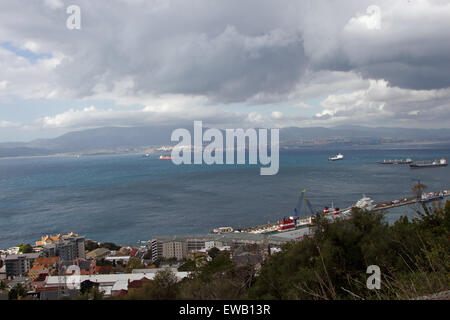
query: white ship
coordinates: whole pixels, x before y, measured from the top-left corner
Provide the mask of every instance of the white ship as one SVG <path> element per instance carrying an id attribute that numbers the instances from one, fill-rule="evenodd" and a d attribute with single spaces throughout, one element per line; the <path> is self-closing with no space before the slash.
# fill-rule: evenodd
<path id="1" fill-rule="evenodd" d="M 374 199 L 373 201 L 370 197 L 366 197 L 365 195 L 362 196 L 364 197 L 357 201 L 353 207 L 355 207 L 369 211 L 375 208 Z"/>
<path id="2" fill-rule="evenodd" d="M 375 208 L 376 204 L 375 204 L 373 199 L 364 195 L 362 195 L 364 196 L 353 205 L 347 208 L 343 209 L 336 208 L 332 205 L 331 209 L 327 207 L 324 208 L 323 213 L 324 215 L 333 219 L 336 217 L 347 217 L 351 213 L 351 209 L 355 207 L 361 209 L 370 211 L 371 210 Z"/>
<path id="3" fill-rule="evenodd" d="M 329 161 L 334 161 L 341 160 L 345 157 L 340 153 L 339 154 L 333 157 L 329 157 L 328 160 Z"/>

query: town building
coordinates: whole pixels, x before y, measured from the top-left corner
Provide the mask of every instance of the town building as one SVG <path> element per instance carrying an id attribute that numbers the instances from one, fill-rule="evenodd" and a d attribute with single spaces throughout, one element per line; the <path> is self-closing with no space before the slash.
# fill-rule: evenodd
<path id="1" fill-rule="evenodd" d="M 165 259 L 169 259 L 174 258 L 178 260 L 182 260 L 186 258 L 187 254 L 187 243 L 182 241 L 166 241 L 168 242 L 163 242 L 162 247 L 162 257 Z"/>
<path id="2" fill-rule="evenodd" d="M 63 241 L 64 240 L 71 238 L 75 238 L 79 235 L 72 232 L 66 235 L 56 234 L 58 235 L 48 235 L 42 236 L 40 241 L 36 241 L 35 244 L 35 245 L 39 247 L 43 247 L 47 245 Z"/>
<path id="3" fill-rule="evenodd" d="M 87 260 L 82 258 L 78 258 L 72 261 L 62 261 L 60 264 L 61 271 L 64 272 L 68 273 L 70 272 L 72 266 L 75 266 L 79 268 L 79 271 L 81 275 L 90 275 L 95 274 L 96 270 L 96 261 L 94 260 Z"/>
<path id="4" fill-rule="evenodd" d="M 39 253 L 28 253 L 26 254 L 9 255 L 5 258 L 6 274 L 7 278 L 12 278 L 26 274 L 31 269 L 34 262 L 40 255 Z"/>
<path id="5" fill-rule="evenodd" d="M 161 258 L 174 258 L 182 257 L 182 259 L 187 258 L 188 254 L 192 252 L 200 252 L 208 247 L 209 248 L 216 247 L 220 248 L 227 247 L 234 247 L 244 245 L 252 245 L 254 244 L 262 246 L 278 246 L 291 240 L 273 235 L 257 234 L 241 232 L 242 233 L 230 233 L 214 234 L 196 235 L 155 237 L 155 238 L 151 240 L 152 261 L 155 261 Z"/>
<path id="6" fill-rule="evenodd" d="M 98 289 L 106 296 L 112 296 L 113 293 L 117 294 L 128 290 L 128 285 L 134 281 L 146 279 L 147 280 L 154 280 L 156 273 L 134 273 L 132 274 L 115 274 L 93 275 L 81 275 L 76 278 L 68 276 L 48 276 L 45 281 L 45 285 L 39 291 L 43 293 L 40 299 L 55 299 L 60 298 L 65 295 L 72 295 L 73 297 L 74 291 L 79 292 L 82 282 L 89 281 L 98 285 Z M 190 272 L 177 272 L 175 275 L 178 281 L 188 276 Z M 70 286 L 67 285 L 69 282 Z"/>
<path id="7" fill-rule="evenodd" d="M 86 259 L 93 260 L 101 260 L 105 258 L 110 255 L 111 251 L 109 249 L 101 247 L 91 251 L 86 254 Z"/>
<path id="8" fill-rule="evenodd" d="M 111 262 L 115 264 L 121 263 L 122 265 L 126 265 L 131 257 L 129 256 L 107 256 L 109 257 L 105 257 L 105 261 L 107 261 Z"/>
<path id="9" fill-rule="evenodd" d="M 28 272 L 28 277 L 29 277 L 31 281 L 33 281 L 41 274 L 52 274 L 57 272 L 58 268 L 59 257 L 40 257 L 36 259 L 35 260 L 32 267 Z"/>
<path id="10" fill-rule="evenodd" d="M 60 238 L 62 237 L 52 238 L 52 242 L 47 239 L 47 242 L 42 241 L 37 243 L 44 244 L 42 245 L 44 255 L 48 257 L 58 256 L 61 261 L 70 261 L 74 260 L 78 258 L 85 258 L 85 237 L 72 237 Z M 57 241 L 53 240 L 60 239 Z"/>
<path id="11" fill-rule="evenodd" d="M 10 290 L 14 288 L 18 285 L 20 285 L 24 287 L 27 291 L 30 287 L 30 279 L 27 277 L 17 276 L 19 277 L 16 277 L 7 284 L 8 289 Z"/>

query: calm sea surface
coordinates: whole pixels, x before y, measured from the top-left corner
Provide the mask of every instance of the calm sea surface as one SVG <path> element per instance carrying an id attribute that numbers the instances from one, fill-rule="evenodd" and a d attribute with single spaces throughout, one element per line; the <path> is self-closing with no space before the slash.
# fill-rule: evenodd
<path id="1" fill-rule="evenodd" d="M 147 240 L 157 235 L 207 233 L 220 226 L 246 227 L 278 220 L 284 216 L 292 214 L 301 190 L 305 188 L 314 209 L 321 209 L 332 202 L 338 207 L 346 207 L 357 201 L 364 193 L 377 201 L 391 200 L 411 195 L 411 188 L 418 178 L 432 190 L 450 189 L 450 167 L 412 170 L 408 166 L 396 165 L 377 165 L 375 161 L 410 157 L 416 160 L 444 157 L 450 160 L 450 148 L 446 146 L 395 146 L 370 149 L 309 150 L 280 154 L 280 172 L 274 176 L 259 176 L 259 166 L 197 165 L 174 166 L 170 160 L 149 159 L 139 155 L 125 155 L 30 158 L 0 159 L 0 248 L 6 248 L 24 242 L 33 243 L 44 234 L 66 233 L 72 231 L 99 241 L 110 241 L 122 244 L 136 244 L 138 240 Z M 390 223 L 401 215 L 414 215 L 414 207 L 395 208 L 388 212 L 386 218 Z M 342 161 L 328 163 L 327 158 L 341 151 L 346 158 Z"/>

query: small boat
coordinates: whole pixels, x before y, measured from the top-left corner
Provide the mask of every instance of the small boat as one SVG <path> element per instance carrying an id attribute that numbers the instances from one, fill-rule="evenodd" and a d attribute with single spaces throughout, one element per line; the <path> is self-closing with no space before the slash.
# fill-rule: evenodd
<path id="1" fill-rule="evenodd" d="M 341 160 L 345 157 L 340 153 L 339 154 L 333 157 L 329 157 L 328 160 L 329 161 L 334 161 Z"/>
<path id="2" fill-rule="evenodd" d="M 170 156 L 165 156 L 161 155 L 159 158 L 159 159 L 163 159 L 167 160 L 168 159 L 172 159 L 172 157 Z"/>

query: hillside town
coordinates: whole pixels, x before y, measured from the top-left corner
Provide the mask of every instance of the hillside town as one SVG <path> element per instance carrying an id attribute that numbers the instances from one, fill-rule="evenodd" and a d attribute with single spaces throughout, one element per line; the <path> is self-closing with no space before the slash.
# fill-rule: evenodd
<path id="1" fill-rule="evenodd" d="M 258 269 L 266 258 L 275 252 L 280 251 L 280 246 L 288 239 L 274 237 L 268 238 L 262 235 L 246 233 L 221 233 L 196 236 L 171 236 L 154 238 L 135 247 L 129 246 L 120 246 L 113 243 L 102 243 L 87 239 L 75 233 L 67 234 L 45 235 L 33 245 L 23 244 L 0 251 L 0 299 L 4 300 L 16 298 L 38 300 L 53 300 L 77 297 L 85 286 L 95 285 L 104 297 L 120 297 L 126 295 L 130 289 L 142 288 L 145 283 L 152 282 L 157 274 L 162 271 L 170 271 L 179 281 L 189 276 L 190 271 L 184 271 L 183 266 L 187 263 L 194 263 L 197 267 L 211 261 L 210 250 L 228 252 L 234 265 L 251 265 Z"/>

